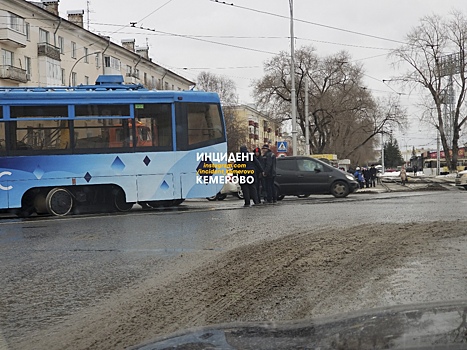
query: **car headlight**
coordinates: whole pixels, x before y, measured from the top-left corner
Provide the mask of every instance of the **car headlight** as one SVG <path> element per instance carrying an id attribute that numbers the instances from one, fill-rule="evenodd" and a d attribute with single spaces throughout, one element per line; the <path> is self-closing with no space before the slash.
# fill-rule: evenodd
<path id="1" fill-rule="evenodd" d="M 347 174 L 344 176 L 347 176 L 345 177 L 351 181 L 356 181 L 355 177 L 351 175 Z"/>

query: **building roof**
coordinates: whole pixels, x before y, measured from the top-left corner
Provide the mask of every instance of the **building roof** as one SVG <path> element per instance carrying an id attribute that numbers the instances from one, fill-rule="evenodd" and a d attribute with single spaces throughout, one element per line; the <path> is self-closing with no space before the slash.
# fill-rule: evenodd
<path id="1" fill-rule="evenodd" d="M 112 42 L 108 38 L 94 33 L 80 26 L 45 9 L 43 2 L 49 2 L 43 0 L 42 2 L 21 0 L 9 0 L 19 4 L 17 5 L 41 12 L 45 16 L 56 18 L 60 23 L 64 23 L 71 27 L 75 30 L 82 31 L 94 37 L 96 42 L 99 41 L 106 44 L 108 43 L 112 49 L 124 50 L 128 53 L 134 55 L 135 59 L 140 59 L 148 63 L 160 68 L 182 80 L 188 85 L 195 85 L 195 82 L 188 79 L 160 65 L 156 63 L 152 62 L 152 59 L 147 59 L 140 55 L 125 48 L 118 44 Z M 81 11 L 68 11 L 75 13 L 81 13 Z M 56 1 L 49 1 L 54 2 Z"/>

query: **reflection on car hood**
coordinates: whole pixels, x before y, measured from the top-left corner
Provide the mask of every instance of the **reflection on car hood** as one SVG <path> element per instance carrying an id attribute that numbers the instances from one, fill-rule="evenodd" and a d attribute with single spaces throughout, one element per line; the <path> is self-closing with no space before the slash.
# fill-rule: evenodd
<path id="1" fill-rule="evenodd" d="M 273 323 L 257 323 L 227 324 L 207 327 L 179 333 L 153 341 L 144 345 L 137 346 L 131 349 L 150 350 L 175 349 L 179 350 L 218 349 L 226 350 L 241 349 L 344 349 L 348 350 L 357 349 L 361 350 L 368 349 L 467 349 L 467 300 L 455 302 L 397 306 L 337 316 L 295 322 Z"/>

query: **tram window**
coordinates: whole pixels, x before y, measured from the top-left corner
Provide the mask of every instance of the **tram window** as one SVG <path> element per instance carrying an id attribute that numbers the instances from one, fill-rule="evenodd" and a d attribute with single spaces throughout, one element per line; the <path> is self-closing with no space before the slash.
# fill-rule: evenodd
<path id="1" fill-rule="evenodd" d="M 125 116 L 130 117 L 130 109 L 129 105 L 125 104 L 121 105 L 115 104 L 109 105 L 75 105 L 75 117 L 81 117 L 94 116 L 92 117 L 101 116 Z"/>
<path id="2" fill-rule="evenodd" d="M 56 106 L 51 105 L 45 106 L 38 105 L 34 106 L 10 106 L 10 116 L 12 119 L 21 118 L 39 118 L 43 119 L 50 118 L 68 118 L 68 106 L 64 105 Z"/>
<path id="3" fill-rule="evenodd" d="M 70 149 L 70 134 L 68 126 L 68 121 L 64 120 L 18 120 L 9 122 L 10 136 L 10 150 L 15 151 L 19 151 L 22 153 L 35 152 L 54 153 L 59 150 L 63 150 Z"/>
<path id="4" fill-rule="evenodd" d="M 171 104 L 135 104 L 135 111 L 137 147 L 160 147 L 162 151 L 172 149 L 172 108 Z"/>
<path id="5" fill-rule="evenodd" d="M 125 148 L 129 152 L 133 146 L 132 136 L 128 120 L 129 119 L 98 119 L 76 120 L 74 122 L 74 150 L 85 149 L 88 151 L 93 148 L 98 152 L 105 152 L 115 148 Z"/>
<path id="6" fill-rule="evenodd" d="M 5 132 L 5 122 L 4 122 L 0 120 L 0 156 L 6 154 L 6 149 Z"/>
<path id="7" fill-rule="evenodd" d="M 200 104 L 190 103 L 187 105 L 188 109 L 187 121 L 188 131 L 188 145 L 194 145 L 212 140 L 215 140 L 223 137 L 223 129 L 218 106 L 213 104 Z"/>

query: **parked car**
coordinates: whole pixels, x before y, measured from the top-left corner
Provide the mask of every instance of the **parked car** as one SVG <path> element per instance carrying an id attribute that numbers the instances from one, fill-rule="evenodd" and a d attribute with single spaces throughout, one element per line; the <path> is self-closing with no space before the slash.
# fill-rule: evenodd
<path id="1" fill-rule="evenodd" d="M 306 197 L 312 194 L 331 194 L 337 198 L 342 198 L 357 190 L 359 186 L 354 176 L 314 158 L 303 156 L 294 156 L 292 157 L 277 158 L 276 190 L 278 191 L 278 199 L 282 199 L 286 195 L 294 195 L 300 197 Z"/>
<path id="2" fill-rule="evenodd" d="M 467 168 L 466 170 L 460 171 L 458 173 L 455 181 L 456 185 L 457 186 L 461 186 L 465 188 L 467 191 Z"/>

